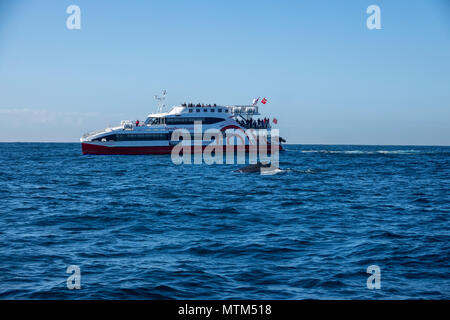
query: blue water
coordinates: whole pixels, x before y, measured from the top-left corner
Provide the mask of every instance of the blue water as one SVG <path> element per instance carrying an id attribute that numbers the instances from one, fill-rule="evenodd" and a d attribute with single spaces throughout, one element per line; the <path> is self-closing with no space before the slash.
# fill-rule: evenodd
<path id="1" fill-rule="evenodd" d="M 450 147 L 434 147 L 289 145 L 280 156 L 280 167 L 286 171 L 273 175 L 233 173 L 240 165 L 173 165 L 169 156 L 81 156 L 80 144 L 2 143 L 0 149 L 0 298 L 5 299 L 104 299 L 223 299 L 239 298 L 252 299 L 407 299 L 411 298 L 450 299 L 450 231 L 449 227 L 450 197 Z M 68 265 L 78 265 L 81 270 L 81 290 L 68 290 L 66 285 Z M 381 268 L 381 289 L 368 290 L 366 268 L 375 264 Z"/>

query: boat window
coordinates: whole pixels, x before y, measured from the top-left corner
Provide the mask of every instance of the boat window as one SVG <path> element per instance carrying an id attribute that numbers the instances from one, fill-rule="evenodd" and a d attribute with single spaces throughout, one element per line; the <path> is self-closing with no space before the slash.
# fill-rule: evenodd
<path id="1" fill-rule="evenodd" d="M 203 109 L 204 113 L 205 112 L 209 111 L 207 109 Z"/>
<path id="2" fill-rule="evenodd" d="M 138 134 L 119 134 L 115 135 L 118 142 L 119 141 L 142 141 L 163 140 L 169 140 L 169 134 L 167 133 L 142 133 Z"/>
<path id="3" fill-rule="evenodd" d="M 204 124 L 212 124 L 220 122 L 226 120 L 222 118 L 212 117 L 184 117 L 186 118 L 180 117 L 176 117 L 178 118 L 172 117 L 168 117 L 165 119 L 167 125 L 175 125 L 186 124 L 193 125 L 195 120 L 196 121 L 200 121 Z"/>
<path id="4" fill-rule="evenodd" d="M 193 111 L 193 109 L 189 109 L 189 112 L 192 113 Z"/>
<path id="5" fill-rule="evenodd" d="M 215 110 L 216 109 L 211 109 L 211 112 L 214 112 Z"/>
<path id="6" fill-rule="evenodd" d="M 160 117 L 155 118 L 155 117 L 151 118 L 147 118 L 145 122 L 145 124 L 150 125 L 164 124 L 164 118 Z"/>
<path id="7" fill-rule="evenodd" d="M 225 109 L 225 113 L 228 113 L 228 109 Z"/>
<path id="8" fill-rule="evenodd" d="M 222 108 L 221 110 L 219 107 L 218 112 L 222 112 Z"/>
<path id="9" fill-rule="evenodd" d="M 200 109 L 196 109 L 196 112 L 200 112 Z"/>

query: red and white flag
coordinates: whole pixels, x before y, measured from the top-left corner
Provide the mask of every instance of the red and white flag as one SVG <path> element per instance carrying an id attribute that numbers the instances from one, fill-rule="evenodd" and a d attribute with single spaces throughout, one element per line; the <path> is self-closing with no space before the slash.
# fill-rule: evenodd
<path id="1" fill-rule="evenodd" d="M 265 98 L 264 97 L 261 101 L 262 104 L 266 104 L 267 103 L 267 99 Z"/>
<path id="2" fill-rule="evenodd" d="M 275 124 L 277 124 L 278 120 L 275 118 L 273 118 L 272 122 Z"/>

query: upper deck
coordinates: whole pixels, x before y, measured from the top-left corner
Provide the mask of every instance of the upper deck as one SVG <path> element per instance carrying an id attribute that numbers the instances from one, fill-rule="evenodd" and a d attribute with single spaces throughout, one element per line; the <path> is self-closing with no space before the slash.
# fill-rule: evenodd
<path id="1" fill-rule="evenodd" d="M 187 114 L 191 117 L 200 117 L 211 116 L 224 118 L 231 117 L 236 115 L 247 116 L 260 115 L 258 108 L 258 106 L 248 105 L 235 105 L 227 106 L 191 104 L 184 104 L 172 107 L 170 111 L 161 113 L 157 113 L 149 114 L 147 118 L 177 117 L 176 116 Z"/>

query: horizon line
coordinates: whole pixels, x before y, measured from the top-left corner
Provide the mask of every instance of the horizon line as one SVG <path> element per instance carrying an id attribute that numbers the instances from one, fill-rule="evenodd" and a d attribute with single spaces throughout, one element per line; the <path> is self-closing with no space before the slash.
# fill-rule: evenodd
<path id="1" fill-rule="evenodd" d="M 308 145 L 337 146 L 382 146 L 413 147 L 413 146 L 420 147 L 450 147 L 450 145 L 430 144 L 355 144 L 349 143 L 351 144 L 345 143 L 285 143 L 282 145 Z M 13 143 L 43 143 L 64 144 L 81 144 L 81 142 L 69 141 L 0 141 L 0 144 Z"/>

